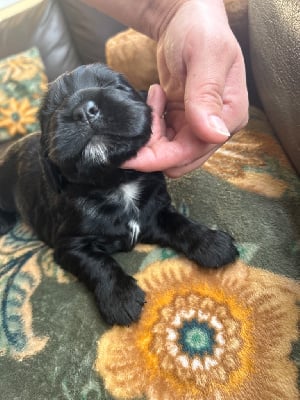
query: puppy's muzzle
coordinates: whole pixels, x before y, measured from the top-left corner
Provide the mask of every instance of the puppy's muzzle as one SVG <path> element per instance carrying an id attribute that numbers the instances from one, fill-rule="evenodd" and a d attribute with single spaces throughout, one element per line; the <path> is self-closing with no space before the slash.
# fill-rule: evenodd
<path id="1" fill-rule="evenodd" d="M 91 122 L 98 118 L 100 114 L 99 108 L 95 102 L 91 100 L 90 100 L 83 103 L 78 106 L 73 110 L 72 115 L 74 121 L 87 122 Z"/>

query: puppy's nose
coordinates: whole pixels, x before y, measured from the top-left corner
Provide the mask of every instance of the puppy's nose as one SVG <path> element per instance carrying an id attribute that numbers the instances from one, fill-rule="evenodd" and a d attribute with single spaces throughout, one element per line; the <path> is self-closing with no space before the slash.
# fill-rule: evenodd
<path id="1" fill-rule="evenodd" d="M 80 121 L 84 122 L 85 121 L 90 121 L 94 119 L 99 116 L 99 109 L 96 103 L 95 102 L 90 100 L 76 107 L 73 111 L 73 119 L 76 121 Z"/>

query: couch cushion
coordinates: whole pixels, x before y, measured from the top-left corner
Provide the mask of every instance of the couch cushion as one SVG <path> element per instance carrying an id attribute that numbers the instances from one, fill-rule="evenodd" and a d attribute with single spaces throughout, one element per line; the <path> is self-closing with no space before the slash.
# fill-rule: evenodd
<path id="1" fill-rule="evenodd" d="M 156 62 L 156 42 L 144 35 L 132 29 L 127 29 L 110 38 L 106 44 L 106 56 L 107 64 L 113 69 L 125 75 L 129 82 L 138 90 L 148 90 L 149 86 L 154 83 L 159 83 L 159 79 Z"/>
<path id="2" fill-rule="evenodd" d="M 47 74 L 51 81 L 64 71 L 74 69 L 80 62 L 70 36 L 61 11 L 58 5 L 55 1 L 47 0 L 22 0 L 13 5 L 0 10 L 0 58 L 6 57 L 13 54 L 23 51 L 33 46 L 38 47 L 46 68 Z"/>
<path id="3" fill-rule="evenodd" d="M 62 8 L 64 12 L 66 20 L 68 21 L 68 26 L 82 62 L 86 64 L 98 61 L 105 62 L 105 43 L 108 38 L 117 32 L 124 29 L 123 25 L 93 8 L 89 6 L 82 0 L 65 0 L 60 2 Z"/>
<path id="4" fill-rule="evenodd" d="M 270 0 L 266 2 L 259 0 L 249 0 L 249 21 L 252 63 L 258 90 L 265 110 L 285 150 L 296 168 L 300 172 L 300 74 L 299 62 L 300 54 L 300 0 Z"/>
<path id="5" fill-rule="evenodd" d="M 42 96 L 47 83 L 47 79 L 42 61 L 37 48 L 33 48 L 26 51 L 2 60 L 0 60 L 0 142 L 11 138 L 33 132 L 39 129 L 39 125 L 36 116 L 40 102 Z"/>

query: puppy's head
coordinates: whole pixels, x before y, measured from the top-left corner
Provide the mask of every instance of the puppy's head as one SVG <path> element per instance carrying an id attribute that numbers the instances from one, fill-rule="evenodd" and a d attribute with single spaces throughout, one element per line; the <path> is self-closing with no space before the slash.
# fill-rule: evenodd
<path id="1" fill-rule="evenodd" d="M 79 67 L 70 73 L 63 74 L 50 85 L 39 114 L 42 131 L 41 141 L 42 151 L 52 164 L 62 172 L 68 178 L 73 179 L 92 170 L 104 171 L 119 166 L 125 161 L 135 155 L 140 148 L 148 141 L 151 133 L 151 109 L 146 104 L 141 95 L 130 86 L 123 76 L 113 71 L 101 64 L 92 64 Z"/>

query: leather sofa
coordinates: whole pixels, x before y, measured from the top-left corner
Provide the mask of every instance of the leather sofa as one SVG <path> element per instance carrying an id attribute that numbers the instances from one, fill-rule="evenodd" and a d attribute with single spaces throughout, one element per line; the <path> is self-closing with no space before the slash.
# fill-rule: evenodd
<path id="1" fill-rule="evenodd" d="M 250 102 L 263 107 L 284 148 L 296 169 L 300 171 L 300 69 L 299 65 L 300 49 L 300 3 L 296 0 L 272 0 L 265 2 L 258 0 L 241 0 L 235 1 L 225 0 L 231 26 L 239 41 L 244 52 L 246 62 Z M 49 80 L 53 79 L 62 72 L 72 69 L 79 64 L 100 61 L 105 62 L 105 44 L 108 38 L 125 28 L 122 25 L 88 6 L 81 0 L 23 0 L 15 2 L 15 4 L 5 8 L 3 3 L 0 15 L 0 58 L 20 52 L 34 45 L 38 47 L 43 59 Z"/>
<path id="2" fill-rule="evenodd" d="M 300 68 L 299 60 L 300 56 L 300 2 L 296 0 L 271 0 L 265 1 L 249 0 L 249 28 L 251 61 L 254 73 L 255 82 L 265 111 L 283 146 L 297 170 L 300 171 Z"/>
<path id="3" fill-rule="evenodd" d="M 48 77 L 50 81 L 67 70 L 71 70 L 79 65 L 99 61 L 105 62 L 105 43 L 108 37 L 123 29 L 122 25 L 85 5 L 82 1 L 70 0 L 15 0 L 13 5 L 0 9 L 0 59 L 23 51 L 33 46 L 38 47 L 44 63 Z"/>
<path id="4" fill-rule="evenodd" d="M 241 0 L 235 1 L 225 0 L 231 26 L 239 41 L 244 52 L 247 70 L 250 103 L 263 107 L 286 152 L 299 173 L 300 167 L 300 69 L 299 65 L 300 49 L 300 3 L 296 0 L 271 0 L 267 2 L 258 0 Z M 8 0 L 16 4 L 5 8 L 3 3 L 0 18 L 0 59 L 27 49 L 31 46 L 37 46 L 43 59 L 49 80 L 53 80 L 59 74 L 80 64 L 98 61 L 105 62 L 105 44 L 108 38 L 125 28 L 122 25 L 88 6 L 81 0 Z"/>

